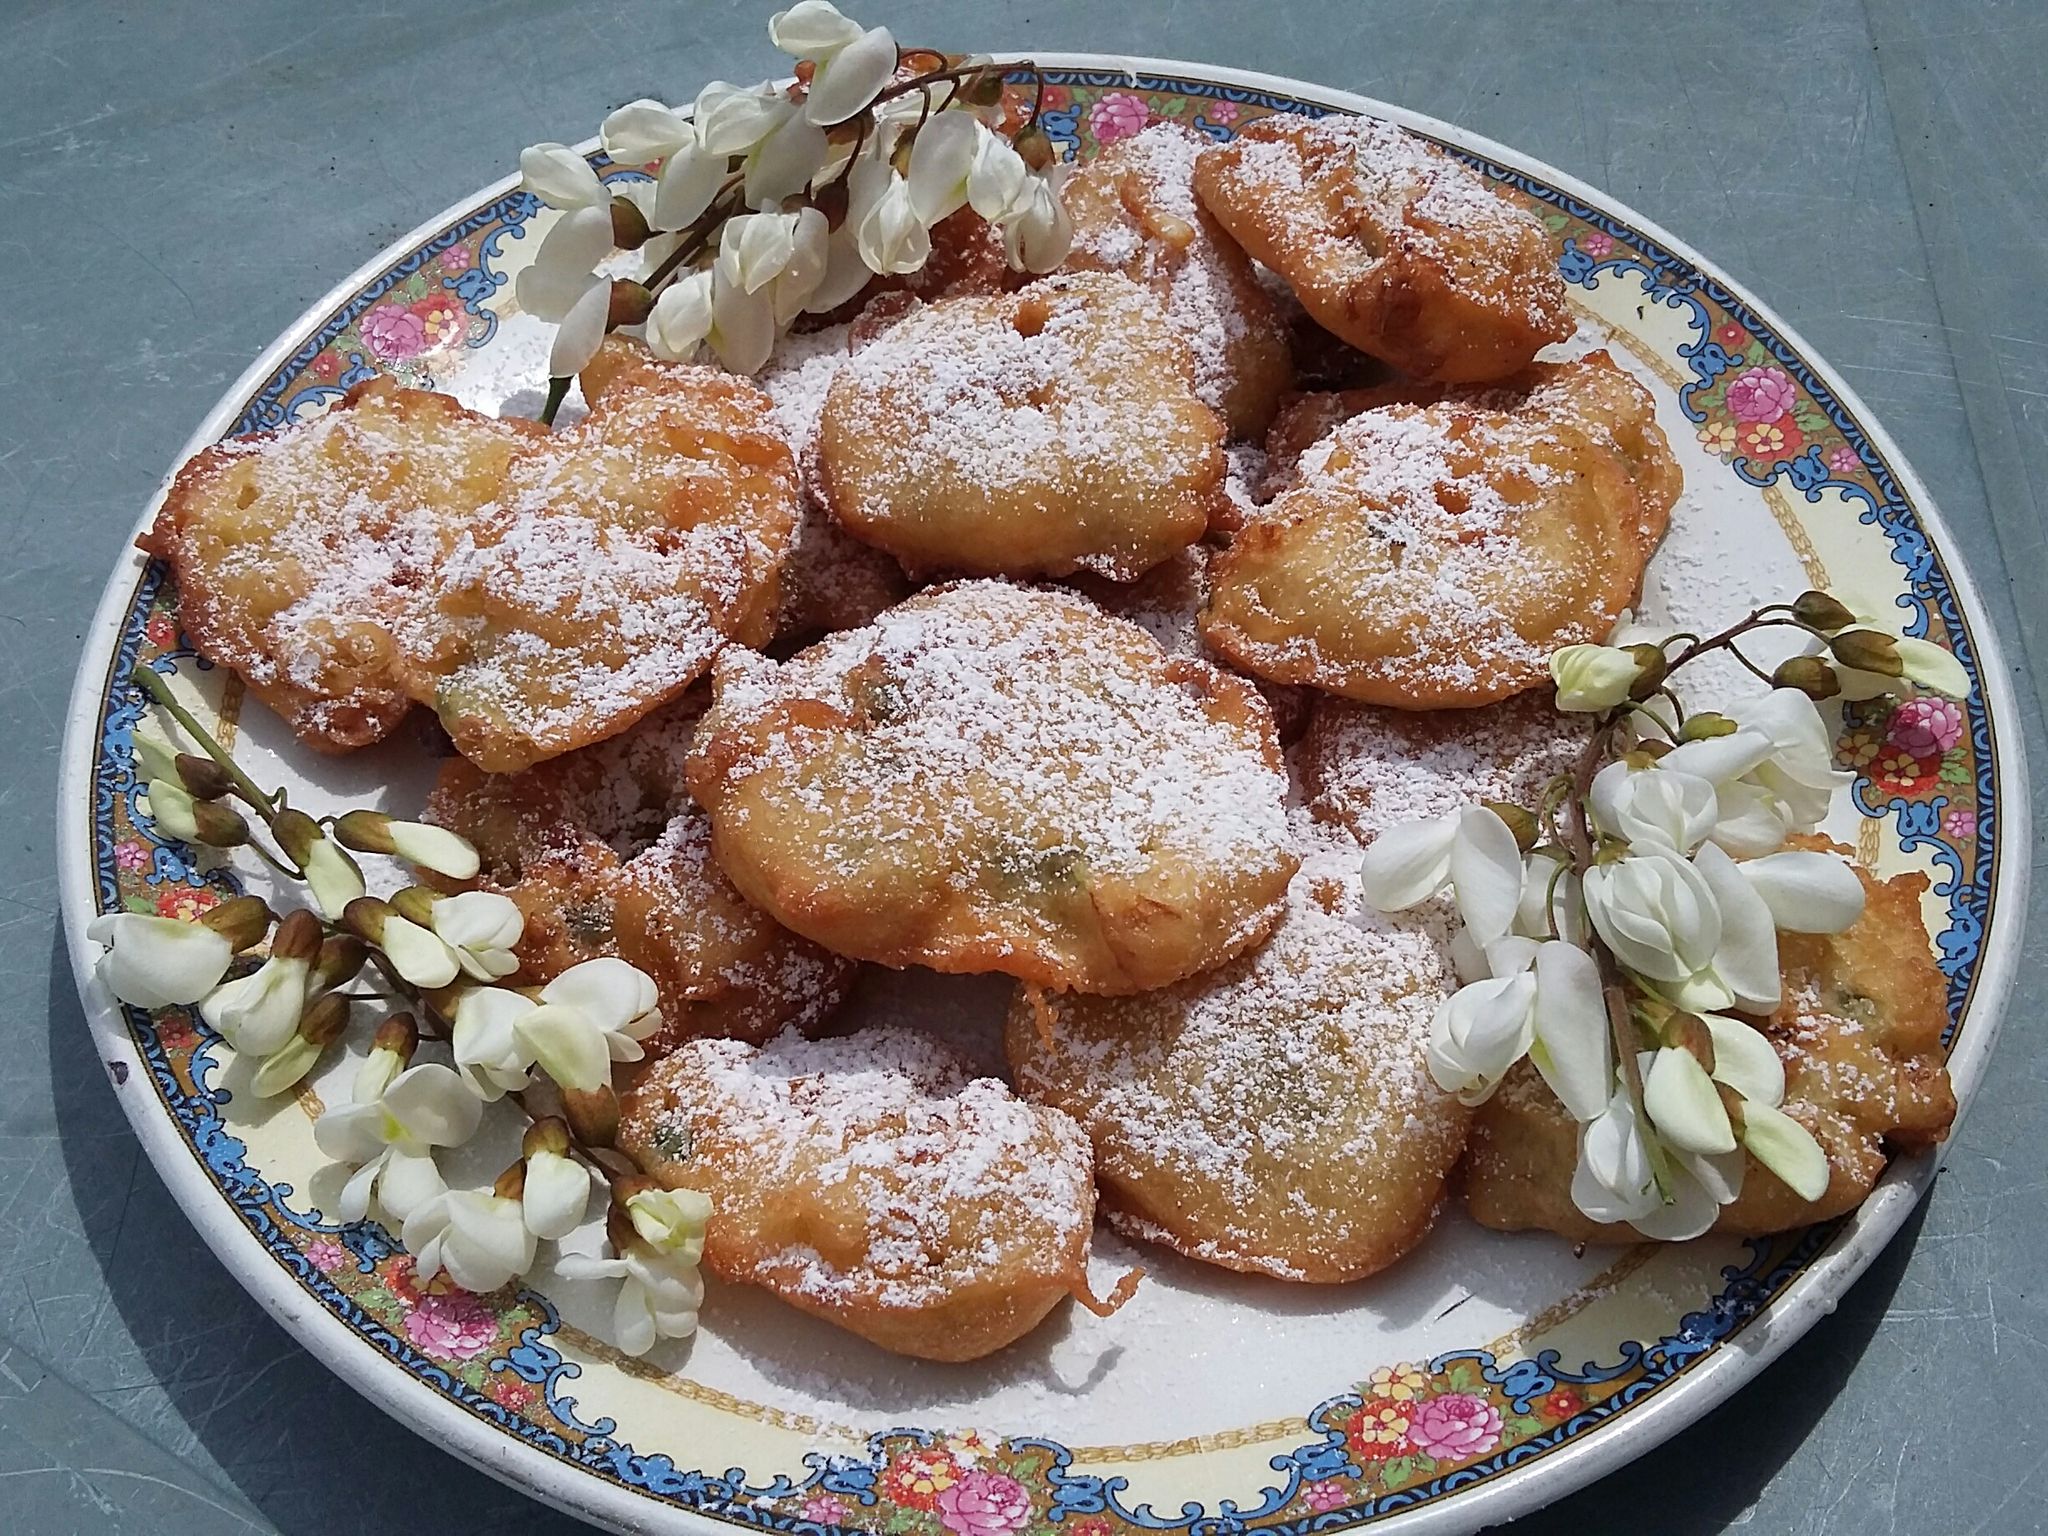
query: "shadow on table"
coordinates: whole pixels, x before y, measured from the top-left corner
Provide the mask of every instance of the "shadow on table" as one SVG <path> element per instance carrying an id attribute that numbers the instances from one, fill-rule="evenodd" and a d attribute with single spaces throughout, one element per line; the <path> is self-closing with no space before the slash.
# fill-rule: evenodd
<path id="1" fill-rule="evenodd" d="M 513 1527 L 532 1536 L 562 1536 L 585 1529 L 459 1463 L 370 1406 L 276 1326 L 207 1249 L 135 1145 L 93 1049 L 59 940 L 52 966 L 50 1063 L 56 1121 L 73 1185 L 87 1188 L 116 1172 L 109 1149 L 118 1146 L 135 1166 L 126 1202 L 80 1201 L 81 1218 L 112 1302 L 171 1407 L 234 1486 L 285 1533 L 351 1532 L 402 1526 L 447 1536 Z M 1880 1325 L 1906 1266 L 1926 1209 L 1924 1201 L 1837 1309 L 1737 1396 L 1681 1437 L 1565 1501 L 1513 1524 L 1516 1536 L 1606 1529 L 1619 1512 L 1655 1508 L 1661 1536 L 1706 1536 L 1736 1522 L 1819 1421 Z"/>
<path id="2" fill-rule="evenodd" d="M 104 1190 L 116 1178 L 128 1187 L 126 1200 L 79 1198 L 80 1220 L 113 1305 L 142 1359 L 123 1373 L 122 1412 L 175 1453 L 197 1460 L 177 1439 L 181 1421 L 230 1484 L 288 1536 L 351 1536 L 358 1532 L 410 1529 L 451 1536 L 516 1529 L 523 1536 L 569 1536 L 588 1527 L 550 1511 L 457 1461 L 370 1405 L 284 1332 L 213 1256 L 137 1147 L 81 1012 L 61 936 L 52 947 L 49 1054 L 54 1114 L 69 1177 L 77 1190 Z M 168 1402 L 164 1412 L 130 1384 L 146 1372 Z M 106 1364 L 118 1370 L 124 1364 L 110 1347 Z"/>

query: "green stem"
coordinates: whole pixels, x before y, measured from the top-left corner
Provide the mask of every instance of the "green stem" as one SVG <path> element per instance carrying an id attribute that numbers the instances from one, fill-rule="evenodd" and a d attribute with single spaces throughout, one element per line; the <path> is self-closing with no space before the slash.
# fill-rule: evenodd
<path id="1" fill-rule="evenodd" d="M 551 427 L 573 381 L 569 376 L 556 376 L 549 379 L 547 397 L 540 415 L 541 424 Z"/>
<path id="2" fill-rule="evenodd" d="M 138 663 L 131 669 L 128 679 L 177 722 L 230 777 L 239 795 L 269 824 L 273 824 L 277 813 L 270 798 L 250 779 L 222 746 L 173 695 L 162 676 L 146 664 Z"/>

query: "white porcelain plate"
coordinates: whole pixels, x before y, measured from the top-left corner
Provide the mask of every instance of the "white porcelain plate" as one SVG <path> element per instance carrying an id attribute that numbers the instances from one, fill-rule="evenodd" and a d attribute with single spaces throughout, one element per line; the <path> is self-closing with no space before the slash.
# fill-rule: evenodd
<path id="1" fill-rule="evenodd" d="M 87 922 L 105 910 L 195 911 L 236 888 L 234 872 L 202 869 L 137 815 L 128 743 L 142 706 L 128 670 L 150 664 L 227 733 L 247 766 L 312 811 L 367 801 L 416 810 L 426 768 L 398 742 L 345 759 L 317 757 L 185 646 L 164 572 L 133 553 L 110 575 L 70 707 L 60 804 L 62 891 L 74 968 L 111 1082 L 167 1185 L 223 1261 L 286 1327 L 370 1398 L 438 1443 L 545 1500 L 617 1529 L 705 1532 L 723 1524 L 820 1533 L 838 1527 L 940 1536 L 1124 1536 L 1133 1528 L 1207 1536 L 1373 1524 L 1406 1531 L 1470 1531 L 1550 1500 L 1678 1431 L 1740 1385 L 1834 1304 L 1931 1180 L 1932 1158 L 1900 1161 L 1854 1217 L 1772 1240 L 1572 1253 L 1561 1241 L 1485 1233 L 1452 1209 L 1418 1251 L 1385 1276 L 1337 1288 L 1294 1287 L 1146 1254 L 1150 1280 L 1113 1320 L 1066 1308 L 1023 1343 L 973 1366 L 936 1366 L 891 1357 L 756 1293 L 713 1285 L 701 1335 L 633 1362 L 602 1344 L 603 1299 L 543 1270 L 526 1290 L 475 1298 L 441 1281 L 423 1288 L 389 1232 L 325 1219 L 334 1194 L 308 1131 L 329 1074 L 296 1100 L 255 1102 L 222 1044 L 182 1009 L 147 1015 L 117 1006 L 92 977 Z M 1841 721 L 1841 759 L 1857 776 L 1830 827 L 1879 873 L 1925 872 L 1927 924 L 1949 986 L 1951 1073 L 1965 1103 L 1982 1079 L 2017 952 L 2028 858 L 2019 734 L 1996 645 L 1927 494 L 1853 397 L 1795 335 L 1668 235 L 1573 179 L 1445 125 L 1319 87 L 1203 66 L 1073 56 L 1053 59 L 1047 128 L 1074 155 L 1169 116 L 1220 139 L 1269 111 L 1380 113 L 1442 141 L 1536 211 L 1549 229 L 1583 329 L 1650 384 L 1688 486 L 1647 584 L 1646 607 L 1704 627 L 1811 583 L 1876 595 L 1959 656 L 1979 682 L 1969 700 L 1859 706 Z M 543 374 L 544 333 L 513 309 L 510 282 L 550 215 L 504 182 L 408 236 L 303 316 L 231 389 L 190 444 L 305 418 L 379 370 L 495 408 Z M 871 1012 L 992 1013 L 1001 987 L 906 977 L 865 997 Z M 1374 1402 L 1403 1402 L 1406 1432 L 1376 1437 Z M 1097 1261 L 1106 1276 L 1132 1255 L 1104 1233 Z"/>

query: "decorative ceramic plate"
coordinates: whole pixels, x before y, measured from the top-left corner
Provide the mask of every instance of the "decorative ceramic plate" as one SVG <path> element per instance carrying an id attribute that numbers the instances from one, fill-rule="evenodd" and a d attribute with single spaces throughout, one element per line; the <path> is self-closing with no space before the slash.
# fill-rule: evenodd
<path id="1" fill-rule="evenodd" d="M 1373 1524 L 1400 1531 L 1472 1531 L 1559 1496 L 1697 1420 L 1834 1305 L 1932 1180 L 1932 1157 L 1901 1160 L 1853 1217 L 1772 1239 L 1573 1252 L 1554 1238 L 1485 1233 L 1451 1208 L 1421 1248 L 1385 1276 L 1339 1288 L 1290 1286 L 1145 1253 L 1149 1281 L 1113 1320 L 1069 1308 L 1000 1356 L 962 1367 L 904 1361 L 752 1292 L 713 1285 L 700 1336 L 630 1361 L 598 1340 L 599 1299 L 543 1269 L 528 1289 L 481 1297 L 415 1279 L 410 1258 L 373 1222 L 340 1227 L 309 1129 L 323 1085 L 259 1105 L 216 1056 L 218 1040 L 180 1009 L 152 1017 L 117 1006 L 93 979 L 85 926 L 104 910 L 192 913 L 236 888 L 138 820 L 128 744 L 143 703 L 126 674 L 145 660 L 236 741 L 243 763 L 314 812 L 367 800 L 415 810 L 426 769 L 398 747 L 319 759 L 185 645 L 164 571 L 131 553 L 109 580 L 71 706 L 60 804 L 62 888 L 73 960 L 110 1080 L 167 1185 L 223 1261 L 285 1326 L 364 1394 L 441 1445 L 550 1502 L 617 1529 L 705 1532 L 723 1524 L 817 1533 L 849 1528 L 933 1536 L 1124 1536 L 1135 1528 L 1207 1536 Z M 1319 87 L 1201 66 L 1076 56 L 1053 59 L 1046 127 L 1078 157 L 1163 117 L 1221 139 L 1268 112 L 1384 114 L 1440 141 L 1535 211 L 1549 230 L 1582 327 L 1651 385 L 1689 486 L 1647 584 L 1646 606 L 1698 625 L 1812 584 L 1878 596 L 1960 657 L 1979 685 L 1962 705 L 1933 697 L 1850 708 L 1839 741 L 1856 783 L 1829 826 L 1879 873 L 1927 872 L 1926 918 L 1948 986 L 1950 1069 L 1964 1103 L 1981 1080 L 2014 969 L 2026 878 L 2025 785 L 2004 665 L 1927 494 L 1849 392 L 1782 324 L 1657 228 L 1572 179 L 1441 123 Z M 507 181 L 420 229 L 344 283 L 271 346 L 206 419 L 190 445 L 305 419 L 376 371 L 494 408 L 544 374 L 546 332 L 513 309 L 510 281 L 550 217 Z M 996 1012 L 1002 987 L 925 978 L 865 999 L 875 1011 Z M 1132 1254 L 1104 1233 L 1097 1274 L 1119 1270 Z"/>

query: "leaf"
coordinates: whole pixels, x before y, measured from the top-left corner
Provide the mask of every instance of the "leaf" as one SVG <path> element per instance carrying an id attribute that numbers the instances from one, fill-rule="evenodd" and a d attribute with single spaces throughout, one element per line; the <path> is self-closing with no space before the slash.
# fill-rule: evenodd
<path id="1" fill-rule="evenodd" d="M 1383 1463 L 1380 1470 L 1381 1486 L 1389 1492 L 1416 1480 L 1417 1472 L 1417 1462 L 1426 1458 L 1414 1457 L 1398 1457 Z"/>
<path id="2" fill-rule="evenodd" d="M 1186 98 L 1180 97 L 1173 97 L 1166 104 L 1154 107 L 1154 116 L 1159 117 L 1174 117 L 1184 114 L 1188 105 Z"/>

